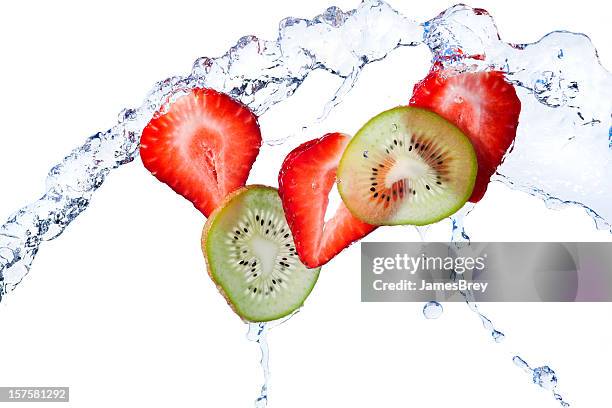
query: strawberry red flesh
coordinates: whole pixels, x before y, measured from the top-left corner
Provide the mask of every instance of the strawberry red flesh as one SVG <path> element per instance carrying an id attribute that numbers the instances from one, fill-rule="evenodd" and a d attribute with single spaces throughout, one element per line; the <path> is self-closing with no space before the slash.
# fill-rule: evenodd
<path id="1" fill-rule="evenodd" d="M 335 184 L 337 167 L 343 152 L 350 139 L 348 136 L 338 133 L 332 133 L 305 143 L 296 148 L 286 157 L 279 175 L 279 191 L 288 223 L 293 234 L 297 252 L 303 263 L 311 268 L 323 265 L 352 243 L 373 231 L 376 227 L 365 223 L 352 216 L 342 202 L 332 218 L 325 222 L 325 216 L 329 202 L 328 194 Z"/>
<path id="2" fill-rule="evenodd" d="M 478 172 L 474 189 L 469 201 L 478 202 L 484 195 L 491 177 L 499 166 L 515 138 L 521 106 L 514 87 L 506 81 L 502 72 L 496 71 L 465 73 L 458 73 L 450 69 L 443 69 L 436 66 L 432 72 L 415 86 L 410 105 L 421 107 L 433 111 L 453 123 L 469 137 L 474 147 L 478 162 Z"/>
<path id="3" fill-rule="evenodd" d="M 229 193 L 244 185 L 261 146 L 261 135 L 256 116 L 245 106 L 226 95 L 210 89 L 197 88 L 178 98 L 170 105 L 166 112 L 157 114 L 144 129 L 141 138 L 140 154 L 144 165 L 154 176 L 193 203 L 193 205 L 207 217 Z"/>

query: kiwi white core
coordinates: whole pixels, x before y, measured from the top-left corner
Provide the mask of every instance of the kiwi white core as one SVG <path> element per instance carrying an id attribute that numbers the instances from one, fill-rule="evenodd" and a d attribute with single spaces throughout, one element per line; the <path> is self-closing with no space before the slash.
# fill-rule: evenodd
<path id="1" fill-rule="evenodd" d="M 412 179 L 412 180 L 424 178 L 430 172 L 430 166 L 417 155 L 415 154 L 404 154 L 399 156 L 386 176 L 385 185 L 387 188 L 391 188 L 396 182 L 406 179 Z"/>
<path id="2" fill-rule="evenodd" d="M 261 262 L 262 266 L 262 270 L 267 272 L 266 274 L 273 270 L 273 266 L 275 261 L 278 256 L 279 250 L 280 249 L 277 243 L 273 241 L 263 238 L 258 235 L 254 235 L 251 240 L 250 247 L 255 257 L 257 257 Z"/>

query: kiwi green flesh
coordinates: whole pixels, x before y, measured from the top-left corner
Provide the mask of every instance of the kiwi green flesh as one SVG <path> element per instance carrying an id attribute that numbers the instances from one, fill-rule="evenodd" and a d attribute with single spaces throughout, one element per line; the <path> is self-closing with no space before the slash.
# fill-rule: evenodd
<path id="1" fill-rule="evenodd" d="M 424 225 L 436 222 L 458 211 L 469 198 L 473 189 L 477 172 L 477 162 L 474 149 L 469 139 L 455 126 L 435 113 L 417 107 L 398 107 L 379 114 L 366 123 L 351 140 L 342 156 L 338 169 L 338 188 L 343 201 L 352 214 L 365 222 L 376 225 L 396 225 L 401 224 Z"/>
<path id="2" fill-rule="evenodd" d="M 301 307 L 313 288 L 318 278 L 320 268 L 310 269 L 303 265 L 297 256 L 293 238 L 285 218 L 280 198 L 276 189 L 263 186 L 247 186 L 231 195 L 221 208 L 215 211 L 208 220 L 203 232 L 203 249 L 207 262 L 209 274 L 234 311 L 245 321 L 260 322 L 275 320 L 288 315 Z"/>

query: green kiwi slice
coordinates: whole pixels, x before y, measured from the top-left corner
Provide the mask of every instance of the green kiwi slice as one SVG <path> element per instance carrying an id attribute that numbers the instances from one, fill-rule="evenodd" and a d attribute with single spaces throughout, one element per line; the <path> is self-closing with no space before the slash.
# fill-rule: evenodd
<path id="1" fill-rule="evenodd" d="M 206 259 L 208 272 L 222 294 L 233 309 L 244 321 L 261 322 L 275 320 L 290 314 L 301 306 L 312 290 L 318 278 L 320 268 L 310 269 L 302 264 L 297 255 L 292 235 L 285 218 L 281 201 L 276 189 L 264 186 L 247 186 L 236 191 L 226 198 L 223 204 L 212 213 L 205 225 L 202 237 L 202 249 Z"/>
<path id="2" fill-rule="evenodd" d="M 398 107 L 379 114 L 366 123 L 352 139 L 344 152 L 338 167 L 338 184 L 339 192 L 345 204 L 354 216 L 368 223 L 376 225 L 394 225 L 403 224 L 422 225 L 434 223 L 458 211 L 469 198 L 473 189 L 477 172 L 477 162 L 474 149 L 468 138 L 458 128 L 435 113 L 415 107 Z"/>

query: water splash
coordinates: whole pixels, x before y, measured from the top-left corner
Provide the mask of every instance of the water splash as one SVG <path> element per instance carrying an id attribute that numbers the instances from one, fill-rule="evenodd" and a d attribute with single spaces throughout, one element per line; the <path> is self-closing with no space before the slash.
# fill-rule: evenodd
<path id="1" fill-rule="evenodd" d="M 451 241 L 457 248 L 464 248 L 470 244 L 470 239 L 465 230 L 464 223 L 465 217 L 474 209 L 474 204 L 468 202 L 462 209 L 450 217 L 452 229 L 451 234 Z M 492 321 L 484 314 L 480 311 L 479 306 L 476 302 L 472 290 L 459 291 L 471 311 L 477 315 L 484 327 L 490 334 L 492 339 L 497 343 L 502 342 L 505 338 L 505 334 L 496 328 Z M 453 271 L 450 277 L 454 280 L 456 280 L 461 276 Z"/>
<path id="2" fill-rule="evenodd" d="M 176 98 L 194 87 L 209 87 L 228 94 L 246 104 L 258 115 L 264 115 L 270 108 L 292 96 L 309 74 L 317 70 L 324 70 L 340 79 L 341 84 L 316 118 L 299 118 L 301 123 L 315 123 L 323 119 L 351 91 L 365 65 L 381 60 L 398 47 L 424 44 L 431 50 L 433 62 L 465 71 L 500 69 L 517 88 L 523 107 L 516 141 L 494 179 L 543 199 L 551 209 L 566 205 L 582 206 L 595 221 L 598 228 L 610 229 L 612 220 L 612 119 L 612 75 L 600 65 L 595 47 L 586 35 L 560 31 L 550 33 L 534 44 L 511 44 L 502 41 L 492 18 L 486 11 L 459 5 L 450 8 L 431 20 L 420 24 L 407 18 L 382 1 L 366 0 L 357 8 L 348 12 L 332 7 L 313 19 L 287 18 L 280 22 L 277 40 L 268 41 L 252 36 L 244 36 L 225 54 L 217 58 L 197 58 L 189 75 L 171 77 L 157 83 L 147 95 L 141 106 L 122 110 L 116 125 L 89 138 L 49 171 L 45 191 L 40 199 L 16 211 L 0 228 L 0 300 L 18 285 L 27 274 L 42 243 L 56 238 L 88 207 L 93 195 L 113 169 L 133 161 L 137 156 L 141 131 L 151 118 Z M 258 326 L 255 337 L 261 348 L 264 379 L 268 378 L 267 361 L 266 325 Z M 470 240 L 462 224 L 465 214 L 453 217 L 453 241 L 459 244 Z M 496 341 L 504 337 L 467 297 L 467 302 Z M 269 148 L 284 143 L 287 139 L 266 139 Z M 267 403 L 268 383 L 263 386 L 260 403 Z"/>
<path id="3" fill-rule="evenodd" d="M 472 291 L 468 289 L 465 291 L 461 290 L 459 291 L 465 300 L 466 303 L 470 310 L 477 315 L 480 320 L 482 324 L 484 329 L 490 333 L 491 339 L 497 343 L 502 342 L 505 338 L 505 334 L 496 328 L 492 321 L 483 313 L 480 310 L 478 303 L 475 302 L 474 296 Z M 450 275 L 453 280 L 457 280 L 460 275 L 454 272 Z"/>
<path id="4" fill-rule="evenodd" d="M 515 365 L 531 376 L 532 382 L 537 385 L 546 390 L 552 391 L 553 397 L 559 402 L 562 407 L 568 407 L 571 405 L 567 402 L 563 398 L 557 391 L 558 385 L 558 380 L 555 372 L 548 366 L 543 366 L 532 369 L 526 361 L 519 356 L 514 356 L 512 360 Z"/>
<path id="5" fill-rule="evenodd" d="M 533 369 L 520 356 L 514 356 L 512 360 L 514 364 L 521 368 L 526 372 L 532 375 L 532 380 L 541 387 L 548 390 L 552 390 L 554 398 L 559 401 L 562 407 L 569 407 L 570 404 L 563 400 L 562 396 L 557 391 L 557 378 L 555 372 L 547 366 L 544 366 Z M 474 300 L 474 296 L 471 290 L 460 292 L 469 308 L 478 316 L 482 323 L 484 328 L 490 333 L 492 339 L 497 343 L 501 343 L 506 337 L 504 333 L 497 329 L 491 320 L 484 314 L 480 311 L 479 306 Z M 467 208 L 451 217 L 454 242 L 455 244 L 463 247 L 470 244 L 469 237 L 465 234 L 463 223 L 465 217 L 472 208 Z M 455 281 L 460 275 L 453 271 L 451 276 Z M 458 235 L 454 231 L 462 231 Z"/>
<path id="6" fill-rule="evenodd" d="M 269 362 L 269 348 L 267 340 L 267 335 L 268 327 L 267 323 L 259 322 L 261 323 L 249 323 L 247 337 L 248 340 L 253 341 L 259 344 L 261 356 L 260 363 L 262 369 L 264 382 L 261 388 L 259 396 L 256 399 L 254 404 L 255 408 L 266 408 L 268 401 L 268 390 L 270 377 Z"/>
<path id="7" fill-rule="evenodd" d="M 612 75 L 600 64 L 596 50 L 587 35 L 561 31 L 549 33 L 537 42 L 530 44 L 509 44 L 501 41 L 492 17 L 486 11 L 455 5 L 425 25 L 424 39 L 440 64 L 465 70 L 498 69 L 506 72 L 508 80 L 517 87 L 522 109 L 517 137 L 513 146 L 494 179 L 543 199 L 550 208 L 566 205 L 577 205 L 583 207 L 601 229 L 609 229 L 612 215 L 610 179 L 612 175 L 612 152 L 609 141 L 609 130 L 612 124 Z"/>
<path id="8" fill-rule="evenodd" d="M 549 206 L 576 205 L 584 207 L 600 228 L 610 229 L 612 186 L 607 182 L 612 176 L 612 151 L 610 139 L 612 124 L 612 75 L 600 65 L 596 50 L 586 35 L 560 31 L 548 34 L 534 44 L 510 44 L 502 41 L 492 18 L 486 11 L 459 5 L 450 8 L 431 20 L 420 24 L 407 18 L 382 1 L 366 0 L 356 9 L 346 12 L 332 6 L 314 19 L 286 18 L 280 22 L 277 40 L 268 41 L 252 36 L 243 37 L 223 55 L 217 58 L 197 58 L 189 75 L 171 77 L 156 84 L 139 107 L 121 110 L 117 124 L 110 129 L 93 135 L 49 171 L 45 192 L 39 200 L 15 212 L 0 228 L 0 298 L 17 286 L 28 272 L 42 242 L 56 238 L 79 215 L 87 208 L 93 195 L 113 169 L 132 161 L 137 157 L 141 131 L 155 113 L 177 97 L 195 87 L 210 87 L 228 94 L 244 103 L 261 116 L 272 107 L 293 95 L 309 74 L 317 70 L 324 70 L 342 81 L 320 115 L 309 122 L 322 120 L 352 88 L 366 65 L 383 59 L 396 48 L 424 43 L 431 50 L 433 62 L 463 70 L 502 69 L 517 87 L 523 107 L 516 141 L 495 179 L 544 199 Z M 287 139 L 265 140 L 271 146 L 283 143 Z M 461 236 L 466 232 L 462 229 L 456 229 Z"/>
<path id="9" fill-rule="evenodd" d="M 269 347 L 267 339 L 268 332 L 272 329 L 288 321 L 300 311 L 300 308 L 289 315 L 280 319 L 268 322 L 254 322 L 248 323 L 247 339 L 251 341 L 255 342 L 259 345 L 260 353 L 260 364 L 263 376 L 263 383 L 261 387 L 260 392 L 255 401 L 254 408 L 263 408 L 267 407 L 269 395 L 270 383 L 269 354 Z"/>
<path id="10" fill-rule="evenodd" d="M 470 243 L 470 238 L 465 229 L 464 222 L 465 219 L 475 206 L 473 203 L 468 202 L 457 212 L 450 217 L 451 223 L 451 242 L 455 244 L 458 247 L 462 247 Z"/>
<path id="11" fill-rule="evenodd" d="M 195 87 L 209 87 L 228 94 L 246 104 L 258 115 L 262 115 L 275 105 L 291 96 L 310 73 L 316 70 L 324 70 L 341 79 L 342 83 L 319 117 L 313 118 L 311 122 L 323 118 L 353 86 L 362 68 L 368 63 L 383 59 L 388 53 L 401 46 L 415 45 L 421 41 L 422 31 L 417 23 L 409 21 L 383 2 L 367 1 L 354 10 L 345 13 L 333 6 L 313 19 L 287 18 L 280 22 L 278 38 L 274 41 L 266 41 L 253 36 L 244 36 L 222 56 L 216 58 L 202 57 L 197 59 L 188 75 L 171 77 L 157 83 L 147 95 L 141 106 L 124 110 L 120 113 L 118 123 L 109 130 L 93 135 L 49 171 L 45 192 L 39 200 L 17 211 L 0 228 L 0 300 L 17 286 L 27 274 L 42 242 L 57 238 L 72 221 L 88 207 L 93 194 L 103 183 L 111 170 L 134 160 L 138 154 L 139 140 L 143 128 L 159 109 L 163 111 L 173 100 Z M 286 140 L 265 140 L 268 145 L 281 144 Z"/>

